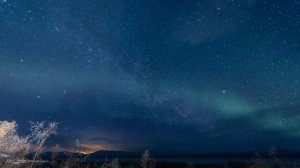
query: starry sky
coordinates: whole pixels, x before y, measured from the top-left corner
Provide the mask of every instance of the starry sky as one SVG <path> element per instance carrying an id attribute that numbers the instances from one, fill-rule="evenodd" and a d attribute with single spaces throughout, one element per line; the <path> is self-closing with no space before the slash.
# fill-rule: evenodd
<path id="1" fill-rule="evenodd" d="M 66 147 L 74 145 L 77 138 L 87 149 L 130 150 L 142 150 L 149 148 L 154 151 L 193 152 L 254 152 L 268 150 L 273 146 L 288 150 L 300 150 L 300 0 L 165 0 L 108 0 L 0 0 L 0 120 L 16 120 L 20 126 L 19 130 L 25 134 L 28 129 L 28 121 L 56 121 L 60 123 L 58 135 L 48 140 L 49 144 L 59 144 Z"/>

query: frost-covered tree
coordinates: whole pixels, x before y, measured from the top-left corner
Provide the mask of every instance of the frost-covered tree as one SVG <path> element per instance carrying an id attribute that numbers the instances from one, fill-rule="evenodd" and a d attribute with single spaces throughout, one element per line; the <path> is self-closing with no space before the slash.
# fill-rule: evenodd
<path id="1" fill-rule="evenodd" d="M 21 137 L 17 134 L 17 130 L 18 126 L 15 121 L 10 122 L 6 121 L 0 121 L 0 152 L 3 153 L 10 154 L 10 155 L 19 153 L 20 152 L 25 152 L 29 150 L 30 146 L 29 142 L 28 141 L 29 137 Z"/>
<path id="2" fill-rule="evenodd" d="M 45 143 L 46 139 L 50 137 L 52 134 L 56 134 L 56 130 L 58 126 L 58 123 L 54 122 L 51 122 L 47 124 L 45 121 L 41 121 L 43 122 L 30 122 L 31 126 L 31 132 L 30 139 L 31 137 L 31 142 L 35 142 L 37 146 L 41 146 Z"/>
<path id="3" fill-rule="evenodd" d="M 56 131 L 58 124 L 54 122 L 47 123 L 43 121 L 44 122 L 31 122 L 31 134 L 25 137 L 22 137 L 18 135 L 17 130 L 18 126 L 16 122 L 14 121 L 11 122 L 7 121 L 0 121 L 0 154 L 4 154 L 1 156 L 5 156 L 16 157 L 23 156 L 31 150 L 31 151 L 35 152 L 34 159 L 35 160 L 42 150 L 44 144 L 46 140 L 50 135 L 55 134 L 56 134 Z"/>
<path id="4" fill-rule="evenodd" d="M 49 135 L 56 134 L 56 130 L 58 126 L 58 123 L 54 122 L 47 123 L 44 121 L 41 122 L 30 122 L 31 126 L 31 134 L 30 136 L 31 140 L 30 140 L 35 146 L 35 154 L 33 160 L 34 161 L 41 152 L 43 148 L 43 146 L 47 138 L 51 136 Z M 33 166 L 33 162 L 32 161 L 31 167 Z"/>

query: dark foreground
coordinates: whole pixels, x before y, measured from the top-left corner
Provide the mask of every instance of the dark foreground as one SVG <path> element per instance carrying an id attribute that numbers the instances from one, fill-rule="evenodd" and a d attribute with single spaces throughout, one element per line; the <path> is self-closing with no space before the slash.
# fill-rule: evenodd
<path id="1" fill-rule="evenodd" d="M 150 163 L 147 165 L 141 165 L 141 163 L 137 162 L 109 162 L 111 163 L 105 162 L 107 163 L 99 162 L 88 162 L 66 161 L 57 161 L 55 162 L 39 163 L 35 163 L 32 165 L 29 163 L 17 164 L 5 163 L 1 164 L 0 168 L 57 168 L 298 168 L 299 166 L 291 164 L 283 163 L 268 163 L 263 161 L 259 161 L 252 163 L 227 162 L 223 163 L 209 164 L 196 164 L 174 163 Z"/>

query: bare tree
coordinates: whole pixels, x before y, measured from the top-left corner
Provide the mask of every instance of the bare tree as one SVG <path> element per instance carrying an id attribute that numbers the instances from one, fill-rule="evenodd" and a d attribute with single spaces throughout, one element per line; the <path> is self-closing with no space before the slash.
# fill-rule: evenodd
<path id="1" fill-rule="evenodd" d="M 31 126 L 31 136 L 29 137 L 33 138 L 30 140 L 33 142 L 35 142 L 35 152 L 33 160 L 31 164 L 31 168 L 33 166 L 33 162 L 36 160 L 37 156 L 41 153 L 43 145 L 48 137 L 53 134 L 56 134 L 56 130 L 58 126 L 58 123 L 54 122 L 51 122 L 47 124 L 45 123 L 47 122 L 44 121 L 40 122 L 30 122 Z"/>

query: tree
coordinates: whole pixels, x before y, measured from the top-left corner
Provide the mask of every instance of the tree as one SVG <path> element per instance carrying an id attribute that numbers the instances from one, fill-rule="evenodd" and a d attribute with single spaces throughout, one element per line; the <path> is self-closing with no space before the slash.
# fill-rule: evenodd
<path id="1" fill-rule="evenodd" d="M 41 153 L 43 145 L 48 137 L 53 134 L 56 134 L 56 130 L 58 126 L 58 123 L 54 122 L 51 122 L 47 124 L 45 123 L 47 122 L 43 121 L 41 122 L 30 122 L 31 126 L 31 133 L 30 137 L 32 138 L 31 141 L 35 143 L 35 152 L 33 160 L 31 164 L 31 168 L 33 165 L 33 161 L 35 161 L 38 155 Z"/>
<path id="2" fill-rule="evenodd" d="M 17 134 L 17 130 L 18 126 L 15 121 L 10 122 L 6 121 L 0 121 L 0 150 L 3 154 L 4 153 L 11 155 L 19 153 L 23 153 L 28 151 L 30 147 L 30 145 L 28 141 L 29 137 L 21 137 Z"/>

